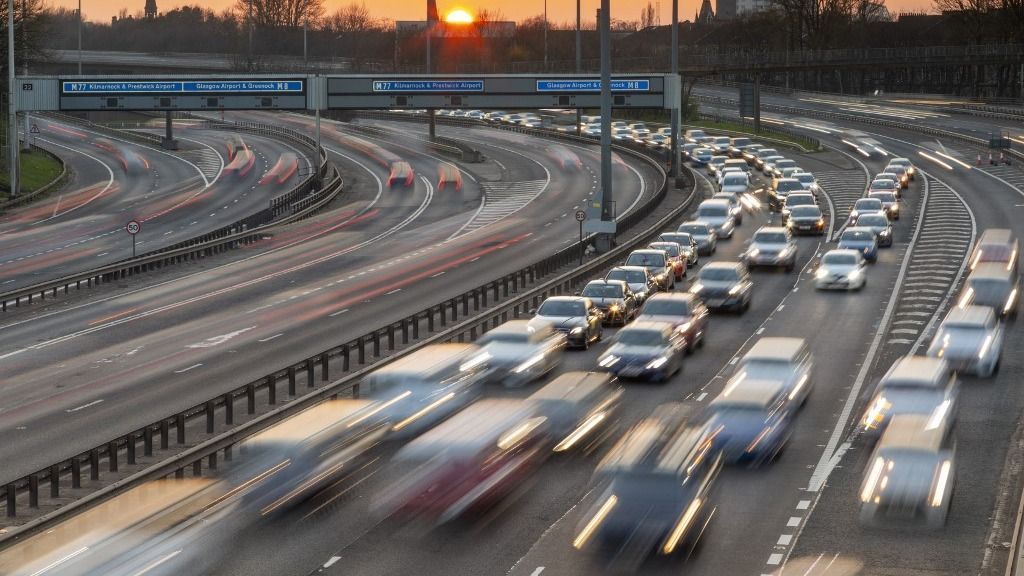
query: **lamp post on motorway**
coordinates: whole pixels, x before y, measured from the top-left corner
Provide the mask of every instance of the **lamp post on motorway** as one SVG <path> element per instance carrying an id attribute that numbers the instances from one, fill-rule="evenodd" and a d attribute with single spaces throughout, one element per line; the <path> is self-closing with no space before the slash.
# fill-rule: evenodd
<path id="1" fill-rule="evenodd" d="M 544 20 L 543 31 L 544 53 L 543 60 L 544 66 L 544 70 L 547 71 L 548 57 L 548 21 L 547 4 L 547 0 L 544 0 Z"/>
<path id="2" fill-rule="evenodd" d="M 81 0 L 78 1 L 77 19 L 78 53 L 78 75 L 82 75 L 83 64 L 82 41 L 82 13 Z"/>
<path id="3" fill-rule="evenodd" d="M 680 110 L 682 95 L 682 89 L 676 103 L 672 104 L 670 120 L 671 124 L 670 131 L 670 171 L 673 178 L 679 178 L 680 164 L 678 135 L 680 119 Z M 671 58 L 671 74 L 675 77 L 679 77 L 679 70 L 678 5 L 678 0 L 672 0 Z"/>
<path id="4" fill-rule="evenodd" d="M 8 0 L 8 33 L 7 37 L 8 59 L 8 139 L 10 196 L 13 197 L 17 195 L 19 187 L 18 144 L 17 119 L 16 106 L 14 98 L 15 74 L 14 39 L 14 0 Z"/>
<path id="5" fill-rule="evenodd" d="M 581 61 L 581 0 L 576 0 L 576 18 L 575 41 L 576 46 L 575 59 L 575 69 L 577 74 L 580 74 L 582 70 Z M 576 108 L 576 130 L 577 136 L 581 136 L 581 108 Z"/>

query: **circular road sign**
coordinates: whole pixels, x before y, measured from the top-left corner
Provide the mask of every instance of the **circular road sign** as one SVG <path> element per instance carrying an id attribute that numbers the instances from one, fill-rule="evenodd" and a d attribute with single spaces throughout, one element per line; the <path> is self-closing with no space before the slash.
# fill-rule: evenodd
<path id="1" fill-rule="evenodd" d="M 575 219 L 580 222 L 584 222 L 587 218 L 587 213 L 583 210 L 577 210 L 575 213 Z"/>
<path id="2" fill-rule="evenodd" d="M 128 233 L 132 235 L 137 234 L 141 230 L 141 226 L 139 222 L 134 220 L 132 220 L 127 223 L 125 228 Z"/>

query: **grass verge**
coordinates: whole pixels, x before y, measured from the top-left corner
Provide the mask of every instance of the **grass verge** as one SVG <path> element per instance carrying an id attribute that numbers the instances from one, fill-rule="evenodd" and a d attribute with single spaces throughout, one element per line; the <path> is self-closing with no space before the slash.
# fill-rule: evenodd
<path id="1" fill-rule="evenodd" d="M 45 152 L 37 150 L 22 151 L 19 155 L 19 161 L 21 173 L 21 184 L 20 189 L 22 194 L 33 192 L 48 184 L 61 174 L 61 163 Z M 8 172 L 4 170 L 0 175 L 0 202 L 5 201 L 10 197 L 10 185 Z"/>

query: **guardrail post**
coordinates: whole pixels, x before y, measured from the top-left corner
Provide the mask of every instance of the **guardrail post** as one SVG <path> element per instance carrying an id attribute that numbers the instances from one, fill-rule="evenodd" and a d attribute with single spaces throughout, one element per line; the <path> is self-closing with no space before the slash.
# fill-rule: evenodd
<path id="1" fill-rule="evenodd" d="M 485 308 L 488 306 L 488 297 L 486 285 L 481 287 L 479 291 L 482 306 Z"/>
<path id="2" fill-rule="evenodd" d="M 320 360 L 321 366 L 321 381 L 329 381 L 329 360 L 327 352 L 321 354 Z"/>
<path id="3" fill-rule="evenodd" d="M 185 425 L 185 418 L 184 414 L 179 414 L 175 416 L 175 421 L 177 432 L 177 444 L 184 444 L 186 440 Z"/>
<path id="4" fill-rule="evenodd" d="M 409 318 L 404 318 L 401 320 L 402 342 L 403 346 L 404 345 L 408 344 L 409 334 Z"/>
<path id="5" fill-rule="evenodd" d="M 428 333 L 433 333 L 435 329 L 434 320 L 434 311 L 432 307 L 426 311 L 427 313 Z"/>
<path id="6" fill-rule="evenodd" d="M 393 351 L 395 348 L 395 335 L 394 324 L 389 324 L 387 328 L 388 349 Z"/>
<path id="7" fill-rule="evenodd" d="M 49 474 L 50 482 L 50 498 L 58 498 L 60 489 L 60 466 L 56 464 L 50 466 Z"/>
<path id="8" fill-rule="evenodd" d="M 167 449 L 169 445 L 169 422 L 165 419 L 160 422 L 161 445 L 161 449 Z"/>
<path id="9" fill-rule="evenodd" d="M 462 312 L 463 316 L 469 315 L 469 301 L 467 293 L 462 293 Z"/>
<path id="10" fill-rule="evenodd" d="M 269 404 L 274 405 L 277 403 L 276 378 L 272 375 L 268 375 L 266 379 L 267 383 Z"/>
<path id="11" fill-rule="evenodd" d="M 109 471 L 114 472 L 118 472 L 118 447 L 116 441 L 109 442 L 107 447 Z"/>
<path id="12" fill-rule="evenodd" d="M 502 280 L 502 284 L 503 290 L 502 289 L 503 297 L 508 297 L 509 295 L 509 280 L 508 276 L 504 276 Z"/>
<path id="13" fill-rule="evenodd" d="M 246 386 L 247 406 L 247 413 L 250 415 L 254 414 L 256 408 L 255 385 L 251 383 Z"/>
<path id="14" fill-rule="evenodd" d="M 212 434 L 215 428 L 214 417 L 214 400 L 210 400 L 205 403 L 204 411 L 206 416 L 206 430 L 207 434 Z"/>
<path id="15" fill-rule="evenodd" d="M 5 488 L 6 498 L 6 513 L 7 517 L 12 518 L 16 516 L 16 492 L 14 483 L 8 483 Z"/>
<path id="16" fill-rule="evenodd" d="M 413 338 L 414 340 L 419 339 L 419 314 L 414 314 L 412 318 L 412 326 Z M 428 315 L 429 317 L 429 312 Z"/>
<path id="17" fill-rule="evenodd" d="M 375 330 L 372 334 L 373 354 L 375 358 L 380 357 L 380 332 Z"/>
<path id="18" fill-rule="evenodd" d="M 297 393 L 296 390 L 296 370 L 294 365 L 288 367 L 288 392 L 290 397 L 294 397 Z"/>
<path id="19" fill-rule="evenodd" d="M 450 302 L 451 311 L 452 315 L 452 321 L 457 323 L 458 319 L 458 312 L 457 299 L 453 298 Z"/>
<path id="20" fill-rule="evenodd" d="M 184 468 L 179 468 L 175 470 L 175 478 L 178 479 L 183 479 L 184 477 Z"/>
<path id="21" fill-rule="evenodd" d="M 99 478 L 99 450 L 95 448 L 91 450 L 89 455 L 90 459 L 90 479 L 96 482 Z"/>
<path id="22" fill-rule="evenodd" d="M 224 448 L 224 457 L 225 461 L 231 461 L 233 458 L 233 445 L 229 445 Z"/>
<path id="23" fill-rule="evenodd" d="M 132 465 L 136 464 L 136 444 L 137 438 L 135 432 L 130 432 L 126 438 L 127 442 L 126 446 L 127 450 L 127 464 Z"/>
<path id="24" fill-rule="evenodd" d="M 31 474 L 29 477 L 29 507 L 36 510 L 39 506 L 38 499 L 39 482 L 37 474 Z"/>
<path id="25" fill-rule="evenodd" d="M 193 477 L 202 477 L 202 460 L 200 459 L 193 462 L 192 467 L 192 473 Z"/>
<path id="26" fill-rule="evenodd" d="M 441 328 L 445 328 L 447 325 L 447 302 L 441 302 L 438 307 Z"/>
<path id="27" fill-rule="evenodd" d="M 496 281 L 492 286 L 493 294 L 493 300 L 497 303 L 499 300 L 499 287 Z M 505 295 L 507 296 L 507 289 Z"/>
<path id="28" fill-rule="evenodd" d="M 470 328 L 470 339 L 471 341 L 476 339 L 477 337 L 477 331 L 476 326 L 474 326 Z"/>
<path id="29" fill-rule="evenodd" d="M 474 312 L 479 311 L 480 309 L 480 290 L 478 289 L 472 291 L 473 306 Z"/>
<path id="30" fill-rule="evenodd" d="M 71 459 L 72 481 L 72 488 L 77 489 L 81 488 L 81 461 L 77 455 Z"/>
<path id="31" fill-rule="evenodd" d="M 211 470 L 217 470 L 217 452 L 215 451 L 208 456 L 208 468 Z"/>
<path id="32" fill-rule="evenodd" d="M 306 362 L 307 382 L 307 387 L 311 389 L 315 387 L 315 376 L 314 374 L 315 362 L 313 358 L 307 358 Z"/>
<path id="33" fill-rule="evenodd" d="M 234 398 L 233 393 L 229 392 L 224 394 L 223 398 L 223 402 L 225 409 L 225 424 L 231 426 L 229 425 L 233 425 L 233 420 Z"/>
<path id="34" fill-rule="evenodd" d="M 151 426 L 147 426 L 143 431 L 144 451 L 144 456 L 152 456 L 153 450 L 153 430 Z"/>

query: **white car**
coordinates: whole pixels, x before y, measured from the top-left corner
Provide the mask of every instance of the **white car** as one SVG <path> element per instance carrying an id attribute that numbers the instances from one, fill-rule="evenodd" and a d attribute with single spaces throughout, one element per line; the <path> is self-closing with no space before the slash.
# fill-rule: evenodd
<path id="1" fill-rule="evenodd" d="M 931 343 L 926 355 L 945 359 L 953 370 L 963 373 L 968 373 L 984 378 L 992 377 L 999 367 L 1004 336 L 1004 330 L 997 317 L 993 308 L 987 306 L 968 305 L 954 307 L 945 317 Z"/>
<path id="2" fill-rule="evenodd" d="M 866 285 L 866 262 L 859 251 L 848 249 L 835 249 L 826 253 L 822 258 L 819 266 L 815 274 L 815 285 L 817 289 L 834 289 L 859 290 Z"/>
<path id="3" fill-rule="evenodd" d="M 694 217 L 694 221 L 705 223 L 714 230 L 718 238 L 723 238 L 727 239 L 732 237 L 736 225 L 729 202 L 724 200 L 711 199 L 701 202 Z"/>
<path id="4" fill-rule="evenodd" d="M 748 190 L 750 184 L 748 174 L 741 172 L 727 172 L 722 175 L 721 191 L 736 194 L 745 194 Z"/>

